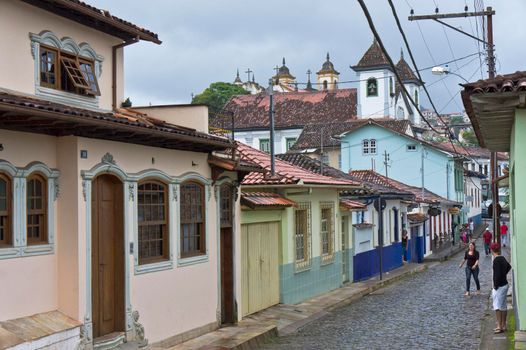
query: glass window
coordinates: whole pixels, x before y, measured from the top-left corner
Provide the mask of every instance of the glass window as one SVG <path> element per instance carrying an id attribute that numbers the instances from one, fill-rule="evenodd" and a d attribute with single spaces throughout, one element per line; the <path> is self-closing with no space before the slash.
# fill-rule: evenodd
<path id="1" fill-rule="evenodd" d="M 0 246 L 12 244 L 12 235 L 11 224 L 12 220 L 11 189 L 11 179 L 3 174 L 0 174 Z"/>
<path id="2" fill-rule="evenodd" d="M 389 77 L 389 89 L 390 95 L 394 95 L 393 82 L 393 78 L 391 77 Z"/>
<path id="3" fill-rule="evenodd" d="M 286 138 L 286 151 L 289 151 L 295 143 L 297 140 L 297 138 Z"/>
<path id="4" fill-rule="evenodd" d="M 362 153 L 365 154 L 369 154 L 369 140 L 366 139 L 362 141 Z"/>
<path id="5" fill-rule="evenodd" d="M 90 87 L 90 88 L 86 90 L 87 93 L 96 95 L 100 95 L 98 84 L 94 70 L 94 66 L 92 62 L 81 60 L 79 61 L 80 65 L 80 70 L 81 70 L 84 77 Z"/>
<path id="6" fill-rule="evenodd" d="M 378 96 L 378 83 L 376 78 L 369 78 L 367 81 L 367 85 L 366 96 L 369 97 Z"/>
<path id="7" fill-rule="evenodd" d="M 416 151 L 416 147 L 417 148 L 415 144 L 411 144 L 406 146 L 407 151 Z"/>
<path id="8" fill-rule="evenodd" d="M 47 218 L 47 210 L 46 206 L 47 200 L 47 181 L 41 176 L 36 174 L 27 178 L 26 198 L 27 206 L 27 243 L 32 244 L 45 243 L 47 240 L 47 232 L 46 228 Z"/>
<path id="9" fill-rule="evenodd" d="M 156 181 L 147 181 L 149 182 L 140 183 L 138 187 L 138 246 L 139 264 L 145 264 L 169 258 L 169 244 L 168 217 L 167 185 Z"/>
<path id="10" fill-rule="evenodd" d="M 180 218 L 181 225 L 180 238 L 180 247 L 181 257 L 188 257 L 206 254 L 206 246 L 205 242 L 206 238 L 205 225 L 206 220 L 205 215 L 205 191 L 204 186 L 196 182 L 190 181 L 181 184 L 181 195 Z"/>
<path id="11" fill-rule="evenodd" d="M 307 267 L 310 262 L 310 215 L 310 203 L 299 203 L 295 211 L 295 258 L 297 266 L 301 268 Z"/>
<path id="12" fill-rule="evenodd" d="M 40 52 L 40 82 L 42 86 L 50 87 L 55 88 L 57 84 L 56 73 L 57 51 L 46 47 L 41 47 Z"/>
<path id="13" fill-rule="evenodd" d="M 376 154 L 377 152 L 376 141 L 375 139 L 371 139 L 370 142 L 369 153 L 372 154 Z"/>
<path id="14" fill-rule="evenodd" d="M 414 95 L 415 104 L 418 106 L 419 104 L 419 99 L 418 90 L 415 90 Z"/>
<path id="15" fill-rule="evenodd" d="M 270 140 L 268 139 L 259 139 L 259 149 L 264 152 L 269 153 L 270 153 Z"/>
<path id="16" fill-rule="evenodd" d="M 321 205 L 321 245 L 322 255 L 331 255 L 333 252 L 334 228 L 333 227 L 333 203 L 326 203 Z"/>

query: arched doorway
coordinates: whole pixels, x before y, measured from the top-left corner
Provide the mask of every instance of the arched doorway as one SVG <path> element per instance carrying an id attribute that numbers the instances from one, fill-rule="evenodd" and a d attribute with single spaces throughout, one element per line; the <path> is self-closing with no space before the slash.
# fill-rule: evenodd
<path id="1" fill-rule="evenodd" d="M 125 290 L 124 217 L 124 201 L 123 184 L 117 177 L 105 174 L 97 177 L 92 181 L 91 211 L 92 215 L 91 240 L 91 270 L 93 337 L 95 338 L 116 332 L 125 332 Z"/>

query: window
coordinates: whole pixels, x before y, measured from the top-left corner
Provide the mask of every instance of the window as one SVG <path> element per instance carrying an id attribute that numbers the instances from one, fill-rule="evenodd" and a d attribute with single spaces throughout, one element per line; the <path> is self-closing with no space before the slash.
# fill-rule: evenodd
<path id="1" fill-rule="evenodd" d="M 270 153 L 270 140 L 268 139 L 259 139 L 259 149 L 264 152 L 269 153 Z"/>
<path id="2" fill-rule="evenodd" d="M 297 140 L 297 138 L 286 138 L 286 151 L 289 151 L 295 143 Z"/>
<path id="3" fill-rule="evenodd" d="M 416 151 L 417 147 L 415 144 L 409 144 L 411 145 L 407 145 L 406 148 L 407 151 Z"/>
<path id="4" fill-rule="evenodd" d="M 372 139 L 368 142 L 370 142 L 369 149 L 369 153 L 372 154 L 376 154 L 377 152 L 376 144 L 376 140 L 374 139 Z"/>
<path id="5" fill-rule="evenodd" d="M 362 141 L 362 153 L 365 155 L 369 154 L 369 141 L 370 140 L 366 139 Z"/>
<path id="6" fill-rule="evenodd" d="M 391 96 L 395 95 L 394 94 L 393 83 L 393 78 L 391 77 L 389 77 L 389 91 Z"/>
<path id="7" fill-rule="evenodd" d="M 233 209 L 232 186 L 229 184 L 223 184 L 220 188 L 220 222 L 221 228 L 232 227 Z"/>
<path id="8" fill-rule="evenodd" d="M 414 95 L 414 100 L 416 105 L 418 106 L 419 104 L 419 99 L 418 90 L 415 90 Z"/>
<path id="9" fill-rule="evenodd" d="M 204 186 L 196 182 L 189 181 L 182 184 L 180 189 L 181 195 L 180 220 L 181 221 L 180 244 L 180 252 L 182 258 L 206 254 L 206 232 L 205 225 L 206 221 L 205 214 L 205 191 Z"/>
<path id="10" fill-rule="evenodd" d="M 311 237 L 310 228 L 311 228 L 310 219 L 311 214 L 310 211 L 310 203 L 300 203 L 295 210 L 295 256 L 296 264 L 297 268 L 305 268 L 309 266 L 310 262 L 310 235 Z"/>
<path id="11" fill-rule="evenodd" d="M 47 220 L 47 212 L 46 208 L 47 200 L 47 181 L 42 177 L 38 173 L 27 178 L 26 200 L 27 202 L 27 243 L 32 244 L 45 243 L 47 240 L 47 232 L 46 228 Z"/>
<path id="12" fill-rule="evenodd" d="M 333 245 L 334 237 L 333 212 L 335 205 L 331 202 L 326 203 L 320 203 L 321 213 L 321 247 L 322 255 L 328 255 L 332 256 L 334 248 L 334 243 Z"/>
<path id="13" fill-rule="evenodd" d="M 322 154 L 321 155 L 321 162 L 326 165 L 329 165 L 329 155 L 325 153 L 324 153 Z"/>
<path id="14" fill-rule="evenodd" d="M 328 88 L 328 83 L 325 79 L 323 82 L 323 90 L 327 90 Z"/>
<path id="15" fill-rule="evenodd" d="M 367 85 L 366 96 L 369 97 L 378 96 L 378 83 L 376 78 L 369 78 L 367 81 Z"/>
<path id="16" fill-rule="evenodd" d="M 169 258 L 169 240 L 168 221 L 167 216 L 168 212 L 168 208 L 167 204 L 168 200 L 167 186 L 161 182 L 153 181 L 138 184 L 138 248 L 139 264 L 146 264 Z"/>
<path id="17" fill-rule="evenodd" d="M 98 84 L 94 70 L 94 62 L 87 59 L 70 54 L 45 46 L 40 46 L 40 82 L 41 86 L 47 87 L 83 95 L 100 95 Z"/>
<path id="18" fill-rule="evenodd" d="M 0 174 L 0 246 L 11 245 L 12 243 L 12 207 L 11 182 L 10 178 L 4 175 L 5 174 Z"/>

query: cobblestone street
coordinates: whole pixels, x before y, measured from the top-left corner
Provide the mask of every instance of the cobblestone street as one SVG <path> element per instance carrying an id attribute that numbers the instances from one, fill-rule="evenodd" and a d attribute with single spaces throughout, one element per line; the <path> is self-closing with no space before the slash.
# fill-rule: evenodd
<path id="1" fill-rule="evenodd" d="M 485 257 L 483 250 L 481 256 L 481 269 L 479 277 L 482 291 L 481 295 L 464 296 L 465 286 L 465 268 L 459 269 L 458 265 L 463 256 L 461 252 L 451 260 L 436 265 L 423 272 L 409 277 L 397 283 L 377 291 L 306 326 L 294 334 L 278 338 L 265 345 L 263 349 L 435 349 L 478 349 L 480 330 L 480 320 L 486 310 L 491 284 L 491 257 Z M 471 290 L 476 289 L 473 280 Z"/>

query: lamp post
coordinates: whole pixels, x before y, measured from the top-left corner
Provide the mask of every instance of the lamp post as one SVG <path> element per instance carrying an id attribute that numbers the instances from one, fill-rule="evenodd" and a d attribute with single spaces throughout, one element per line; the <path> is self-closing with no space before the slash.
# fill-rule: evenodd
<path id="1" fill-rule="evenodd" d="M 465 81 L 467 83 L 469 83 L 469 81 L 460 75 L 454 72 L 451 72 L 449 69 L 448 65 L 444 65 L 446 66 L 436 66 L 432 68 L 432 74 L 437 75 L 453 75 L 458 77 Z"/>

